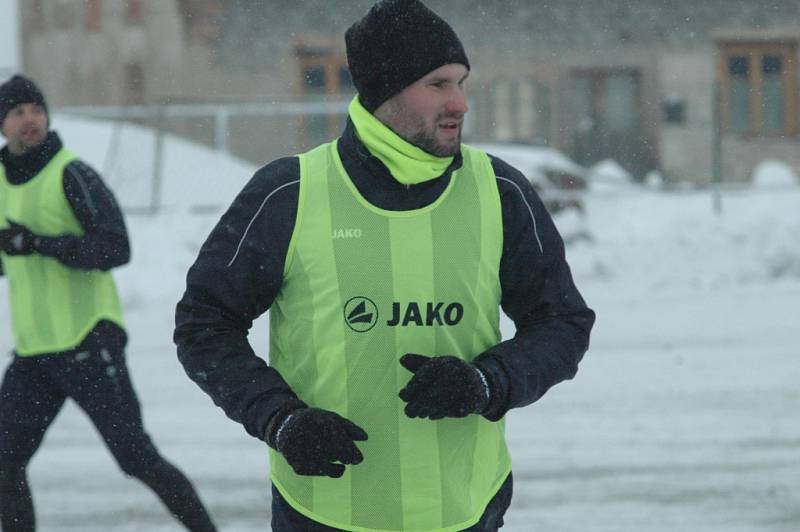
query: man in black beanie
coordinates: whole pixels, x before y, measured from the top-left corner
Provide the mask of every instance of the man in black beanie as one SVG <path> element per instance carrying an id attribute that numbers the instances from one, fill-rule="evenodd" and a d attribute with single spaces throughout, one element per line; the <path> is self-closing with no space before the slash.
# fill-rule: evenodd
<path id="1" fill-rule="evenodd" d="M 8 279 L 15 353 L 0 386 L 0 527 L 3 532 L 32 532 L 35 528 L 34 508 L 26 474 L 27 465 L 41 444 L 47 429 L 69 397 L 88 414 L 124 473 L 146 483 L 189 531 L 210 532 L 216 530 L 189 480 L 159 454 L 143 427 L 139 403 L 131 384 L 124 353 L 127 338 L 116 288 L 109 270 L 128 262 L 130 254 L 127 232 L 118 205 L 98 174 L 63 146 L 58 134 L 51 130 L 44 96 L 32 81 L 18 74 L 0 86 L 0 129 L 8 144 L 0 150 L 0 274 Z"/>
<path id="2" fill-rule="evenodd" d="M 42 93 L 32 81 L 20 75 L 15 75 L 0 86 L 0 130 L 7 115 L 22 104 L 31 104 L 35 113 L 47 119 L 47 107 Z M 47 127 L 37 127 L 34 123 L 34 127 L 26 129 L 23 134 L 9 136 L 3 133 L 11 144 L 8 148 L 21 155 L 44 142 L 47 131 Z"/>
<path id="3" fill-rule="evenodd" d="M 417 0 L 382 0 L 345 32 L 348 64 L 358 95 L 350 104 L 348 125 L 339 139 L 298 156 L 277 159 L 257 172 L 211 233 L 188 274 L 186 291 L 177 308 L 175 338 L 186 373 L 234 420 L 270 447 L 273 530 L 287 532 L 344 530 L 497 531 L 512 497 L 511 461 L 504 437 L 505 413 L 538 400 L 554 384 L 573 377 L 588 344 L 594 316 L 575 287 L 564 254 L 563 242 L 537 194 L 521 173 L 499 159 L 461 143 L 462 122 L 468 110 L 464 86 L 471 67 L 460 40 L 445 21 Z M 270 309 L 269 364 L 257 356 L 247 338 L 252 321 Z M 517 326 L 514 337 L 501 342 L 498 315 L 501 307 Z"/>

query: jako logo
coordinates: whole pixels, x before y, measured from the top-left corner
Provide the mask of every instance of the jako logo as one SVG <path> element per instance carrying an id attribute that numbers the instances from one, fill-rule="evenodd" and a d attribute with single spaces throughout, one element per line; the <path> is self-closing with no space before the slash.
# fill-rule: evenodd
<path id="1" fill-rule="evenodd" d="M 362 230 L 355 228 L 340 228 L 332 230 L 332 239 L 356 239 L 362 237 Z"/>
<path id="2" fill-rule="evenodd" d="M 414 302 L 409 302 L 403 310 L 399 302 L 394 302 L 392 318 L 386 324 L 390 326 L 407 326 L 411 325 L 420 326 L 447 325 L 457 325 L 463 317 L 464 313 L 464 308 L 462 304 L 456 302 L 450 303 L 445 307 L 445 303 L 441 302 L 430 302 L 426 303 L 424 312 L 420 307 L 420 303 Z"/>
<path id="3" fill-rule="evenodd" d="M 366 332 L 373 328 L 377 322 L 378 318 L 378 309 L 374 302 L 365 297 L 357 296 L 348 300 L 344 307 L 344 319 L 348 326 L 355 332 Z"/>
<path id="4" fill-rule="evenodd" d="M 386 321 L 386 325 L 391 327 L 424 326 L 453 326 L 459 324 L 464 315 L 464 306 L 460 303 L 428 302 L 423 304 L 416 302 L 410 302 L 403 306 L 400 302 L 393 302 L 391 319 Z M 377 323 L 379 314 L 378 309 L 373 301 L 365 297 L 357 296 L 348 300 L 344 307 L 344 319 L 348 326 L 355 332 L 366 332 L 372 329 Z"/>

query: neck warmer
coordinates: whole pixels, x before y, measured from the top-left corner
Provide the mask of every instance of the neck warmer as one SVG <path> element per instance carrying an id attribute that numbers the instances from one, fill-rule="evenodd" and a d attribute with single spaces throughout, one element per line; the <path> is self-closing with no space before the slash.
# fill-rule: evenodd
<path id="1" fill-rule="evenodd" d="M 39 145 L 22 155 L 15 155 L 10 152 L 7 145 L 0 150 L 0 163 L 5 167 L 6 177 L 11 184 L 18 185 L 24 183 L 36 176 L 50 161 L 59 151 L 63 146 L 59 136 L 53 131 L 49 131 L 45 140 Z"/>
<path id="2" fill-rule="evenodd" d="M 406 185 L 413 185 L 432 180 L 442 175 L 453 161 L 455 157 L 438 157 L 430 154 L 403 139 L 365 109 L 356 95 L 349 107 L 349 115 L 355 127 L 357 136 L 373 156 L 379 159 L 388 169 L 393 177 L 399 182 Z"/>

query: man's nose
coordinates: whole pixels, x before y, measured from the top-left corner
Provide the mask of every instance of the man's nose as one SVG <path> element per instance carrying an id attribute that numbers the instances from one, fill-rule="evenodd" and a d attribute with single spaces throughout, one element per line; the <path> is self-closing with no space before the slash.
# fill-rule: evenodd
<path id="1" fill-rule="evenodd" d="M 29 124 L 33 122 L 35 118 L 35 114 L 32 111 L 28 110 L 24 110 L 22 114 L 22 119 L 25 124 Z"/>
<path id="2" fill-rule="evenodd" d="M 450 99 L 448 100 L 447 109 L 448 112 L 453 113 L 465 114 L 468 112 L 469 108 L 467 101 L 466 94 L 462 87 L 458 87 L 453 92 Z"/>

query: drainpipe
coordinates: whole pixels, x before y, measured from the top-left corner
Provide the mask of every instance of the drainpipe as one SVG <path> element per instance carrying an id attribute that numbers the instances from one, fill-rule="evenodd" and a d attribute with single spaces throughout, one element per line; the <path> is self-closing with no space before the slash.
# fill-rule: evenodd
<path id="1" fill-rule="evenodd" d="M 712 187 L 713 209 L 716 214 L 720 215 L 722 212 L 722 199 L 721 195 L 722 175 L 722 153 L 721 108 L 721 92 L 719 80 L 715 80 L 713 84 L 712 99 Z"/>

